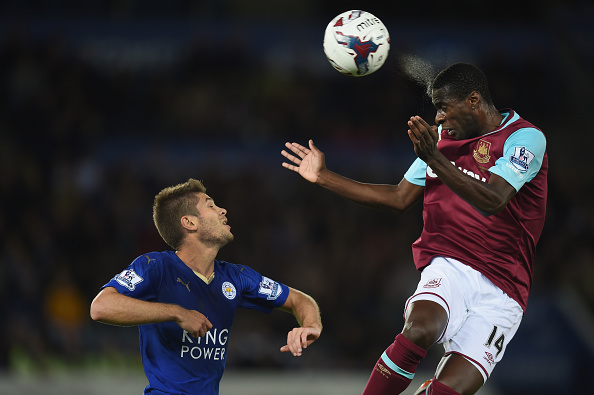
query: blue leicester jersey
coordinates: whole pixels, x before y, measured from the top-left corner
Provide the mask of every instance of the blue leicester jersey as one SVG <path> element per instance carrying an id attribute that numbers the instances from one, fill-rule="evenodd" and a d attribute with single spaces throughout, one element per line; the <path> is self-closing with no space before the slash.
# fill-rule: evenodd
<path id="1" fill-rule="evenodd" d="M 263 276 L 250 267 L 214 260 L 214 278 L 208 283 L 198 276 L 171 251 L 148 253 L 137 258 L 123 271 L 107 283 L 104 287 L 115 287 L 120 294 L 147 301 L 176 304 L 190 310 L 195 310 L 205 315 L 213 326 L 203 338 L 194 338 L 174 322 L 139 325 L 140 348 L 143 366 L 149 382 L 144 394 L 171 394 L 214 395 L 219 393 L 219 385 L 226 363 L 229 337 L 236 309 L 240 307 L 269 313 L 272 309 L 283 305 L 289 293 L 288 287 Z"/>

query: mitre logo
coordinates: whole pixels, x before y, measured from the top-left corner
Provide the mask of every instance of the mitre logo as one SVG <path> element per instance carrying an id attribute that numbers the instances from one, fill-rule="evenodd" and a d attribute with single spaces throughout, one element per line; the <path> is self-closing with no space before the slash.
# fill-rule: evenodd
<path id="1" fill-rule="evenodd" d="M 476 161 L 481 164 L 488 163 L 490 159 L 489 150 L 490 152 L 491 143 L 481 139 L 478 142 L 476 147 L 473 152 L 473 156 Z"/>

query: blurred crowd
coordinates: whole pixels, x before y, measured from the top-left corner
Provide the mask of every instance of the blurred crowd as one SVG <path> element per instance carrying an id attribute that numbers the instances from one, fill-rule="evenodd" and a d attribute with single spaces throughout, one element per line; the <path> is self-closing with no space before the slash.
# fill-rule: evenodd
<path id="1" fill-rule="evenodd" d="M 319 40 L 268 58 L 259 46 L 280 44 L 239 35 L 215 42 L 212 37 L 195 37 L 179 42 L 174 60 L 127 67 L 83 44 L 75 29 L 40 30 L 39 25 L 13 19 L 0 30 L 0 285 L 0 370 L 12 370 L 16 359 L 28 358 L 38 369 L 45 369 L 45 355 L 80 364 L 86 357 L 117 353 L 138 354 L 136 328 L 114 328 L 90 321 L 89 304 L 102 285 L 142 253 L 169 248 L 161 241 L 151 220 L 152 199 L 161 188 L 194 178 L 202 179 L 219 206 L 225 207 L 236 240 L 220 251 L 219 259 L 251 266 L 263 274 L 307 292 L 319 301 L 326 330 L 306 361 L 292 359 L 278 353 L 292 317 L 240 311 L 230 345 L 229 365 L 267 367 L 299 365 L 367 369 L 401 328 L 403 304 L 417 283 L 410 247 L 422 228 L 420 204 L 399 217 L 358 206 L 321 190 L 281 167 L 284 141 L 306 142 L 311 137 L 327 155 L 327 166 L 351 178 L 378 183 L 397 183 L 415 156 L 405 131 L 408 117 L 418 114 L 431 121 L 434 115 L 429 98 L 397 55 L 415 50 L 402 36 L 393 35 L 393 49 L 387 65 L 375 74 L 358 79 L 341 76 L 324 60 Z M 470 58 L 488 74 L 496 106 L 512 108 L 546 132 L 550 162 L 548 218 L 535 262 L 535 295 L 571 288 L 590 311 L 594 311 L 594 243 L 594 211 L 589 193 L 594 185 L 586 152 L 594 141 L 587 127 L 588 88 L 593 88 L 593 45 L 580 42 L 580 36 L 592 41 L 592 31 L 552 32 L 538 23 L 531 31 L 544 42 L 511 45 L 497 41 L 498 29 L 488 30 L 488 41 Z M 267 28 L 291 36 L 276 23 Z"/>

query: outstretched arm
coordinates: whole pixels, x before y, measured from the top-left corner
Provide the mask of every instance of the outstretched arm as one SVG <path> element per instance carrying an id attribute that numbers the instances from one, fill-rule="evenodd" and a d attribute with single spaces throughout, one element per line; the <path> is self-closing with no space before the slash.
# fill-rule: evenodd
<path id="1" fill-rule="evenodd" d="M 203 337 L 212 326 L 207 317 L 197 311 L 185 309 L 179 305 L 144 301 L 120 294 L 114 287 L 106 287 L 96 296 L 91 305 L 90 314 L 93 320 L 112 325 L 127 326 L 137 325 L 170 321 L 176 322 L 180 327 L 188 332 L 192 337 Z"/>
<path id="2" fill-rule="evenodd" d="M 283 162 L 281 166 L 298 173 L 306 180 L 319 185 L 351 201 L 371 207 L 391 211 L 399 214 L 405 211 L 423 196 L 424 188 L 410 183 L 404 179 L 397 185 L 361 183 L 347 178 L 331 171 L 326 168 L 324 153 L 315 146 L 312 140 L 309 140 L 309 148 L 297 143 L 286 143 L 285 145 L 290 152 L 284 150 L 280 153 L 292 163 Z"/>
<path id="3" fill-rule="evenodd" d="M 292 313 L 296 318 L 300 326 L 290 331 L 287 336 L 287 344 L 280 348 L 280 352 L 290 352 L 295 356 L 301 356 L 304 349 L 320 337 L 322 326 L 320 313 L 318 305 L 312 297 L 294 288 L 290 288 L 289 295 L 283 306 L 279 308 L 284 311 Z"/>

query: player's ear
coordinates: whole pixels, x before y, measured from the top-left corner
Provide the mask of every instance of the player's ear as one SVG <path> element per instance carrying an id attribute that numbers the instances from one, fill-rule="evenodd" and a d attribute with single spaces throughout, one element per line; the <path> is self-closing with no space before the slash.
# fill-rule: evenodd
<path id="1" fill-rule="evenodd" d="M 183 228 L 190 230 L 196 230 L 198 225 L 198 222 L 196 217 L 191 215 L 186 215 L 182 217 L 180 221 Z"/>
<path id="2" fill-rule="evenodd" d="M 467 102 L 473 110 L 477 108 L 482 98 L 481 94 L 477 91 L 472 91 L 467 97 Z"/>

